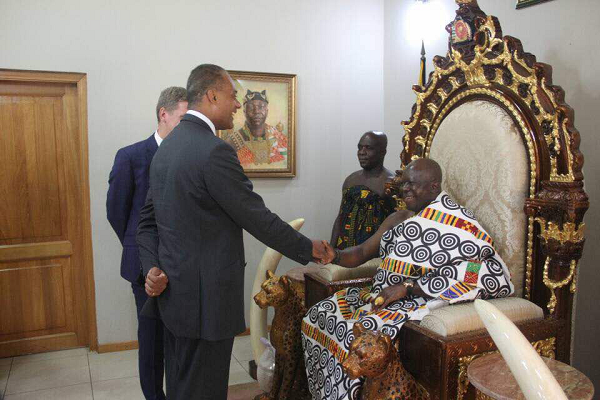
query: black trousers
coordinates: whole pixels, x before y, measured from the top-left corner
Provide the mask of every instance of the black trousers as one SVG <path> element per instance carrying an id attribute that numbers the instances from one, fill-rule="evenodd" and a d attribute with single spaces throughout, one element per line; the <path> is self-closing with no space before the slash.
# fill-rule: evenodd
<path id="1" fill-rule="evenodd" d="M 229 376 L 230 362 L 234 338 L 215 341 L 177 337 L 165 327 L 164 331 L 165 339 L 165 359 L 167 394 L 168 400 L 227 400 L 227 393 Z"/>
<path id="2" fill-rule="evenodd" d="M 163 389 L 164 362 L 164 345 L 163 324 L 161 320 L 147 317 L 140 315 L 143 306 L 148 298 L 142 282 L 132 282 L 132 289 L 134 294 L 136 305 L 138 318 L 139 368 L 139 377 L 142 390 L 146 400 L 164 400 L 166 399 Z"/>

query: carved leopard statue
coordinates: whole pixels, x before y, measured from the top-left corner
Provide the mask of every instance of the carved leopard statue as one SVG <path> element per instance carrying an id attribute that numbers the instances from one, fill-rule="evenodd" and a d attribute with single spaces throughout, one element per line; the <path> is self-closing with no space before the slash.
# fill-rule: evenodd
<path id="1" fill-rule="evenodd" d="M 304 284 L 284 276 L 280 277 L 274 275 L 271 271 L 267 271 L 267 279 L 261 286 L 261 291 L 253 298 L 257 305 L 263 309 L 269 306 L 274 307 L 275 311 L 270 333 L 270 339 L 276 353 L 272 388 L 270 392 L 256 396 L 254 400 L 301 400 L 310 399 L 307 382 L 301 340 L 301 321 L 306 312 L 304 301 Z"/>
<path id="2" fill-rule="evenodd" d="M 390 337 L 380 332 L 366 329 L 359 322 L 353 325 L 354 339 L 350 346 L 349 354 L 342 364 L 343 369 L 351 379 L 356 379 L 362 376 L 367 377 L 361 391 L 360 400 L 424 400 L 429 399 L 429 395 L 422 386 L 418 384 L 412 376 L 405 369 L 402 364 L 397 351 Z"/>

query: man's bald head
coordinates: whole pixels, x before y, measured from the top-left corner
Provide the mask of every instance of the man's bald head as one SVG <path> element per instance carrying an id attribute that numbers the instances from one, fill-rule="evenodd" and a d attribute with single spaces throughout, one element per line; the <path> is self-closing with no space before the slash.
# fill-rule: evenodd
<path id="1" fill-rule="evenodd" d="M 403 197 L 408 209 L 415 212 L 419 212 L 437 198 L 441 191 L 442 171 L 438 163 L 430 159 L 421 158 L 413 161 L 407 166 L 402 175 L 402 183 Z"/>
<path id="2" fill-rule="evenodd" d="M 387 136 L 384 132 L 376 131 L 368 131 L 362 135 L 361 139 L 365 137 L 368 137 L 372 138 L 375 143 L 383 149 L 386 150 L 387 148 L 388 140 Z"/>
<path id="3" fill-rule="evenodd" d="M 420 172 L 428 180 L 441 184 L 442 180 L 442 171 L 440 165 L 435 161 L 431 159 L 427 158 L 420 158 L 412 161 L 407 167 L 407 169 L 410 168 Z"/>
<path id="4" fill-rule="evenodd" d="M 387 137 L 384 132 L 370 131 L 363 134 L 360 139 L 358 145 L 358 157 L 361 167 L 366 170 L 371 170 L 375 168 L 383 168 L 383 163 L 387 150 Z"/>

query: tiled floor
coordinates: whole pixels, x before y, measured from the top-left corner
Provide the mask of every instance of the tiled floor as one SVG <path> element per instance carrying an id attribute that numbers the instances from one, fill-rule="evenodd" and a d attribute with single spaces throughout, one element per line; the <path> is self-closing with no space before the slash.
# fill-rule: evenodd
<path id="1" fill-rule="evenodd" d="M 144 400 L 138 381 L 137 350 L 100 354 L 82 348 L 77 349 L 0 359 L 0 400 L 3 395 L 5 400 Z M 253 358 L 250 343 L 250 335 L 235 338 L 230 368 L 229 385 L 235 385 L 254 381 L 248 374 L 248 361 Z"/>

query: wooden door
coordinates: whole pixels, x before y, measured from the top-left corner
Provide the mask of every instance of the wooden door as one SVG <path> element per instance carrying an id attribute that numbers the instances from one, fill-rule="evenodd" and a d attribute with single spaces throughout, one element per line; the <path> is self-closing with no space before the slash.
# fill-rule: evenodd
<path id="1" fill-rule="evenodd" d="M 0 70 L 0 357 L 85 346 L 97 347 L 93 273 L 92 266 L 87 144 L 86 74 L 28 71 Z"/>

